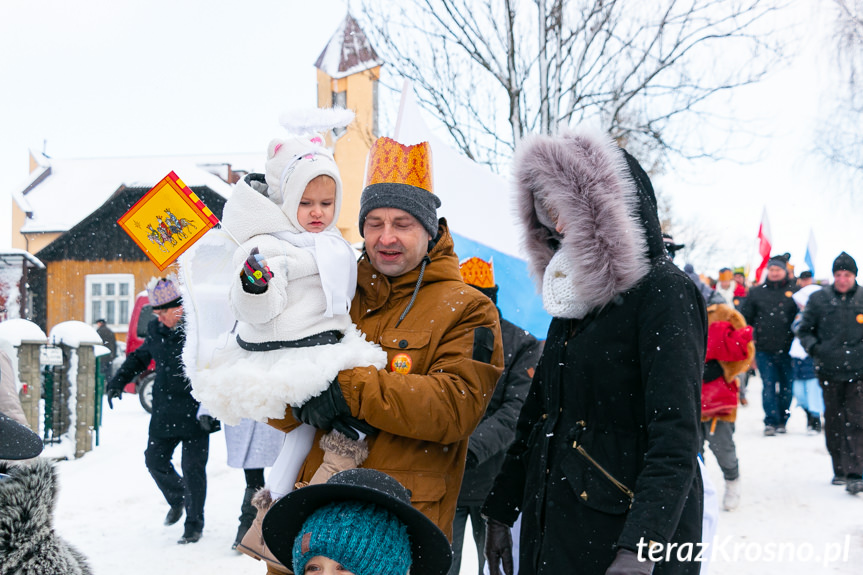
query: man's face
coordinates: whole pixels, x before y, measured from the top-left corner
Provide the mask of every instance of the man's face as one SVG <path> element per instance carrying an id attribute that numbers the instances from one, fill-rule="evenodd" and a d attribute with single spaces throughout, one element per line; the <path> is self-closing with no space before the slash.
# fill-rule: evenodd
<path id="1" fill-rule="evenodd" d="M 739 274 L 734 274 L 734 281 L 741 285 L 745 285 L 745 276 L 742 274 L 737 273 Z"/>
<path id="2" fill-rule="evenodd" d="M 721 280 L 718 282 L 721 289 L 727 289 L 731 286 L 732 280 Z"/>
<path id="3" fill-rule="evenodd" d="M 368 213 L 363 228 L 366 251 L 372 265 L 377 270 L 387 276 L 394 277 L 402 275 L 416 268 L 427 253 L 430 236 L 417 219 L 407 212 L 396 208 L 376 208 Z"/>
<path id="4" fill-rule="evenodd" d="M 846 293 L 856 284 L 856 275 L 846 270 L 839 270 L 834 273 L 834 289 L 839 293 Z"/>
<path id="5" fill-rule="evenodd" d="M 183 314 L 183 307 L 181 306 L 157 310 L 153 311 L 159 321 L 168 328 L 174 328 L 182 318 Z"/>
<path id="6" fill-rule="evenodd" d="M 772 265 L 768 267 L 767 277 L 768 281 L 776 282 L 784 280 L 786 278 L 787 272 L 785 269 L 779 266 L 774 266 Z"/>

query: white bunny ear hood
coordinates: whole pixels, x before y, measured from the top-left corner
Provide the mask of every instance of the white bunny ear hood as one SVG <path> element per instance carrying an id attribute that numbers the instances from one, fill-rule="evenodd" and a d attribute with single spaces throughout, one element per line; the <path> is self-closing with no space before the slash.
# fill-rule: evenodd
<path id="1" fill-rule="evenodd" d="M 314 136 L 285 139 L 273 139 L 268 146 L 265 179 L 267 186 L 267 195 L 273 203 L 279 206 L 297 232 L 302 232 L 303 228 L 297 219 L 298 206 L 308 183 L 319 176 L 326 175 L 332 178 L 336 183 L 335 212 L 331 227 L 335 226 L 338 220 L 342 198 L 342 183 L 339 171 L 331 151 L 325 147 L 322 136 Z"/>
<path id="2" fill-rule="evenodd" d="M 606 134 L 569 133 L 553 136 L 533 136 L 524 139 L 517 150 L 514 162 L 514 178 L 517 189 L 518 205 L 530 271 L 542 287 L 543 301 L 548 312 L 557 317 L 579 318 L 612 302 L 615 297 L 634 287 L 649 271 L 654 250 L 652 237 L 661 238 L 652 187 L 640 166 Z M 554 229 L 562 226 L 560 234 Z"/>

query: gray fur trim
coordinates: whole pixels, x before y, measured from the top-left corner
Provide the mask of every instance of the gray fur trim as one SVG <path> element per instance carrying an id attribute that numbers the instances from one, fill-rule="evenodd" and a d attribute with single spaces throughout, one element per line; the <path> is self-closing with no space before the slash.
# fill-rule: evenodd
<path id="1" fill-rule="evenodd" d="M 10 465 L 0 462 L 0 472 L 9 474 L 11 478 L 0 483 L 0 575 L 91 575 L 91 570 L 83 554 L 56 534 L 53 528 L 53 515 L 58 489 L 57 471 L 49 460 L 39 459 L 30 464 Z"/>
<path id="2" fill-rule="evenodd" d="M 319 445 L 322 450 L 332 452 L 338 455 L 353 459 L 357 468 L 367 459 L 369 452 L 368 445 L 365 440 L 353 440 L 335 430 L 334 430 L 320 437 Z"/>
<path id="3" fill-rule="evenodd" d="M 577 293 L 592 310 L 610 303 L 616 296 L 634 287 L 650 270 L 645 231 L 638 219 L 638 200 L 636 187 L 622 151 L 607 134 L 569 133 L 554 136 L 531 136 L 524 139 L 516 151 L 514 177 L 517 189 L 518 210 L 524 232 L 523 244 L 528 256 L 529 269 L 541 287 L 545 270 L 555 252 L 554 242 L 560 240 L 559 250 L 564 251 L 579 271 L 574 277 Z M 562 238 L 546 225 L 559 219 L 564 225 Z"/>

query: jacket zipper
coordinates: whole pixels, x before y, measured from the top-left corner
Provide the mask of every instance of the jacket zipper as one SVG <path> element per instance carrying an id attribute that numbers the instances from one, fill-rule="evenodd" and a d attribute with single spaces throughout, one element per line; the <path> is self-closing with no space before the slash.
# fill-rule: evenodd
<path id="1" fill-rule="evenodd" d="M 634 496 L 634 492 L 627 487 L 613 476 L 591 456 L 585 450 L 582 445 L 578 445 L 577 441 L 573 441 L 573 447 L 610 481 L 614 485 L 626 495 L 629 499 L 631 507 Z"/>

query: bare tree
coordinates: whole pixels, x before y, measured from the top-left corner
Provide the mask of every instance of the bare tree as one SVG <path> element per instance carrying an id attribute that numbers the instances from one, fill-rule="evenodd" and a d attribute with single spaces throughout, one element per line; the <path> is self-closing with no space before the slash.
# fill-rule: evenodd
<path id="1" fill-rule="evenodd" d="M 819 151 L 834 165 L 839 167 L 850 176 L 848 180 L 852 191 L 863 190 L 863 110 L 863 0 L 832 0 L 837 10 L 835 42 L 837 67 L 843 81 L 837 91 L 832 85 L 830 91 L 833 102 L 829 116 L 824 119 L 824 128 L 819 139 Z"/>
<path id="2" fill-rule="evenodd" d="M 658 170 L 671 153 L 688 158 L 712 156 L 722 151 L 705 140 L 699 127 L 715 118 L 717 96 L 763 78 L 777 54 L 769 32 L 768 16 L 777 8 L 772 0 L 409 0 L 399 2 L 364 0 L 362 21 L 385 60 L 397 74 L 413 81 L 421 103 L 443 122 L 455 145 L 470 158 L 498 167 L 508 160 L 516 143 L 525 133 L 550 133 L 559 128 L 586 122 L 608 131 L 642 160 L 648 170 Z"/>

